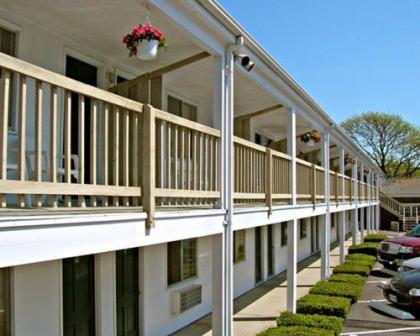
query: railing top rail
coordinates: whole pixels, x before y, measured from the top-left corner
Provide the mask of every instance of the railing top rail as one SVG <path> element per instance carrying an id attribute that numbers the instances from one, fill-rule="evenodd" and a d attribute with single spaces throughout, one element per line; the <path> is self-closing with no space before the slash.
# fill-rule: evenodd
<path id="1" fill-rule="evenodd" d="M 263 145 L 256 144 L 248 140 L 246 140 L 236 136 L 234 136 L 234 143 L 247 147 L 248 147 L 261 152 L 266 152 L 267 147 L 261 146 Z"/>
<path id="2" fill-rule="evenodd" d="M 273 156 L 279 157 L 290 161 L 292 160 L 292 157 L 290 155 L 274 150 L 271 151 Z"/>
<path id="3" fill-rule="evenodd" d="M 306 166 L 311 167 L 312 165 L 311 163 L 299 158 L 296 158 L 296 163 Z"/>
<path id="4" fill-rule="evenodd" d="M 181 117 L 175 115 L 155 108 L 154 109 L 156 118 L 169 122 L 176 125 L 188 128 L 204 133 L 208 134 L 215 137 L 220 137 L 220 131 L 216 129 L 210 127 Z"/>
<path id="5" fill-rule="evenodd" d="M 137 112 L 142 112 L 143 105 L 140 103 L 104 90 L 95 87 L 72 79 L 60 74 L 48 70 L 0 52 L 0 67 L 4 68 L 10 71 L 18 73 L 67 90 L 80 93 L 87 96 Z"/>

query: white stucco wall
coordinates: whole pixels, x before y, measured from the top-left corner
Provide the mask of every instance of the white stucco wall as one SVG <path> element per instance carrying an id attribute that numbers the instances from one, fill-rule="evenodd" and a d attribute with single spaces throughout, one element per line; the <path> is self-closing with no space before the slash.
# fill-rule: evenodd
<path id="1" fill-rule="evenodd" d="M 14 267 L 13 272 L 12 287 L 13 313 L 15 336 L 56 336 L 61 334 L 62 307 L 61 302 L 61 285 L 62 281 L 61 274 L 61 260 L 57 260 Z"/>
<path id="2" fill-rule="evenodd" d="M 145 247 L 143 249 L 143 283 L 142 287 L 144 312 L 144 335 L 166 335 L 175 331 L 192 322 L 211 311 L 212 279 L 212 264 L 211 253 L 212 241 L 210 236 L 197 239 L 197 243 L 198 273 L 197 277 L 167 287 L 167 270 L 166 265 L 167 253 L 166 244 L 162 244 Z M 171 313 L 171 293 L 177 290 L 193 284 L 202 284 L 202 303 L 180 314 L 175 315 Z"/>

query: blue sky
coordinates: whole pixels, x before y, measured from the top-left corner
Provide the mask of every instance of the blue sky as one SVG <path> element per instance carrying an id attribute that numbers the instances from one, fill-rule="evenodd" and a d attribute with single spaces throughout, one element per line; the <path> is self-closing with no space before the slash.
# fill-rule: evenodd
<path id="1" fill-rule="evenodd" d="M 340 122 L 351 115 L 371 110 L 398 113 L 411 122 L 420 125 L 420 0 L 218 0 L 239 22 L 336 121 Z"/>

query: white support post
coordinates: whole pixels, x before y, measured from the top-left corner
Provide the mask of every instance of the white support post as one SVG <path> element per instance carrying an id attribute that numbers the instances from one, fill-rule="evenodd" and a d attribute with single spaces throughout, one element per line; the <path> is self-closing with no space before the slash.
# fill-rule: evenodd
<path id="1" fill-rule="evenodd" d="M 98 329 L 99 335 L 110 336 L 115 335 L 117 331 L 116 318 L 117 305 L 116 304 L 116 284 L 115 280 L 116 274 L 116 259 L 115 252 L 108 252 L 108 253 L 95 254 L 95 287 L 96 295 L 95 293 L 96 313 L 96 325 Z"/>
<path id="2" fill-rule="evenodd" d="M 339 243 L 340 249 L 339 247 L 340 253 L 340 264 L 344 263 L 345 251 L 345 246 L 344 248 L 345 240 L 345 236 L 346 232 L 345 227 L 345 215 L 346 215 L 345 211 L 338 213 L 338 223 L 339 237 L 340 241 Z M 345 164 L 344 159 L 345 155 L 344 148 L 340 146 L 339 151 L 339 170 L 340 174 L 344 175 L 345 169 Z M 342 191 L 342 201 L 344 201 L 345 189 L 345 182 L 343 178 L 341 179 Z"/>
<path id="3" fill-rule="evenodd" d="M 329 263 L 330 241 L 331 220 L 330 209 L 330 188 L 329 165 L 329 150 L 330 152 L 329 143 L 329 132 L 326 130 L 323 135 L 321 151 L 322 165 L 324 169 L 324 193 L 325 197 L 326 211 L 325 215 L 321 216 L 321 221 L 324 225 L 321 225 L 321 242 L 322 240 L 321 249 L 321 280 L 327 280 L 329 277 Z"/>
<path id="4" fill-rule="evenodd" d="M 352 244 L 354 245 L 358 243 L 358 236 L 359 232 L 358 227 L 358 220 L 359 222 L 358 215 L 358 196 L 357 179 L 358 161 L 356 156 L 355 161 L 353 168 L 352 175 L 354 180 L 353 182 L 354 198 L 355 208 L 353 212 L 353 217 L 352 240 Z"/>
<path id="5" fill-rule="evenodd" d="M 345 217 L 346 213 L 347 212 L 343 211 L 338 213 L 338 224 L 339 236 L 340 242 L 339 240 L 340 260 L 340 264 L 344 264 L 345 254 L 345 237 L 346 233 L 345 226 Z"/>
<path id="6" fill-rule="evenodd" d="M 287 227 L 288 236 L 287 247 L 288 254 L 287 255 L 287 310 L 296 313 L 297 287 L 297 220 L 295 219 L 288 222 Z M 291 170 L 290 189 L 292 197 L 291 202 L 292 206 L 297 204 L 297 189 L 296 150 L 296 114 L 294 109 L 290 108 L 288 111 L 287 138 L 287 152 L 291 157 Z"/>
<path id="7" fill-rule="evenodd" d="M 262 263 L 262 279 L 265 280 L 268 278 L 268 240 L 267 225 L 265 225 L 261 227 L 261 251 L 262 259 L 261 257 Z"/>
<path id="8" fill-rule="evenodd" d="M 294 313 L 296 312 L 297 290 L 297 218 L 287 222 L 287 310 Z"/>
<path id="9" fill-rule="evenodd" d="M 290 108 L 288 111 L 287 137 L 287 154 L 291 156 L 292 160 L 291 161 L 291 170 L 290 189 L 292 197 L 291 203 L 294 205 L 297 203 L 297 186 L 296 179 L 297 181 L 296 160 L 296 113 L 294 109 Z"/>
<path id="10" fill-rule="evenodd" d="M 214 88 L 214 111 L 213 121 L 216 127 L 220 128 L 221 133 L 219 157 L 219 179 L 221 194 L 221 198 L 218 206 L 226 211 L 225 219 L 221 224 L 223 227 L 221 236 L 215 236 L 213 242 L 213 251 L 215 251 L 213 259 L 213 303 L 212 324 L 213 334 L 225 336 L 233 334 L 233 216 L 233 117 L 234 113 L 233 106 L 233 80 L 234 68 L 233 47 L 229 46 L 226 50 L 226 55 L 215 57 Z"/>
<path id="11" fill-rule="evenodd" d="M 378 232 L 380 229 L 380 207 L 379 202 L 376 206 L 376 226 Z"/>
<path id="12" fill-rule="evenodd" d="M 365 209 L 366 208 L 362 207 L 360 209 L 360 237 L 362 243 L 364 241 L 365 231 Z M 364 182 L 364 165 L 365 164 L 361 163 L 360 168 L 360 181 L 363 182 Z M 362 199 L 360 203 L 365 202 Z M 362 193 L 363 196 L 363 191 Z M 363 190 L 363 188 L 361 189 Z"/>
<path id="13" fill-rule="evenodd" d="M 340 147 L 339 150 L 339 173 L 343 175 L 344 177 L 345 169 L 345 161 L 344 163 L 345 152 L 343 147 Z M 342 200 L 344 203 L 346 191 L 345 190 L 345 179 L 343 178 L 342 177 L 340 181 L 341 185 L 342 195 L 341 194 Z"/>

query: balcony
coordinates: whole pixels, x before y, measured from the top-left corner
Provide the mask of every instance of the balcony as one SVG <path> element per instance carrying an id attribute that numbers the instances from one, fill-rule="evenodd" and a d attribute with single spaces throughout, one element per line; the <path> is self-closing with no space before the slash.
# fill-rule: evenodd
<path id="1" fill-rule="evenodd" d="M 0 179 L 0 203 L 3 210 L 30 209 L 111 209 L 141 209 L 149 214 L 149 226 L 153 226 L 153 214 L 156 209 L 175 208 L 216 208 L 220 197 L 219 172 L 220 131 L 215 129 L 88 85 L 9 56 L 0 53 L 1 80 Z M 291 176 L 292 157 L 279 151 L 259 145 L 239 137 L 234 137 L 234 202 L 237 207 L 267 206 L 269 212 L 273 206 L 288 204 L 292 201 Z M 296 158 L 297 190 L 297 202 L 315 205 L 325 202 L 324 178 L 325 170 L 321 166 Z M 356 202 L 356 194 L 359 201 L 377 199 L 376 187 L 372 186 L 331 170 L 328 174 L 330 179 L 330 203 Z M 17 131 L 12 133 L 8 130 L 10 111 L 13 101 L 17 104 Z"/>

